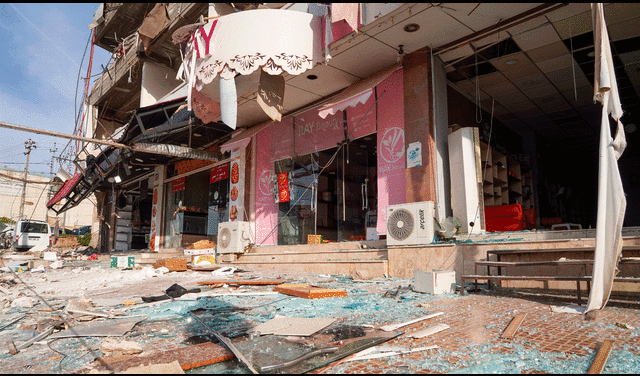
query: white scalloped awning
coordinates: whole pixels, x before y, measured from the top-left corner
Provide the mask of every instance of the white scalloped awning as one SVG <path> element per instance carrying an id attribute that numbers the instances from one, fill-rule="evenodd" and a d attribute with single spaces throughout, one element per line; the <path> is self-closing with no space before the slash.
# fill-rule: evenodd
<path id="1" fill-rule="evenodd" d="M 292 75 L 298 75 L 309 69 L 322 60 L 321 18 L 304 12 L 274 9 L 258 9 L 234 13 L 219 17 L 196 30 L 187 47 L 187 53 L 183 61 L 179 74 L 189 81 L 193 79 L 192 86 L 200 90 L 204 84 L 211 83 L 218 74 L 225 79 L 232 79 L 236 74 L 248 75 L 261 68 L 269 74 L 276 75 L 284 71 Z"/>
<path id="2" fill-rule="evenodd" d="M 373 92 L 373 88 L 398 69 L 401 68 L 401 64 L 396 64 L 396 65 L 372 75 L 348 87 L 339 93 L 328 103 L 319 108 L 319 116 L 324 119 L 327 115 L 332 115 L 339 111 L 344 110 L 349 107 L 353 107 L 360 103 L 365 103 L 369 98 Z"/>

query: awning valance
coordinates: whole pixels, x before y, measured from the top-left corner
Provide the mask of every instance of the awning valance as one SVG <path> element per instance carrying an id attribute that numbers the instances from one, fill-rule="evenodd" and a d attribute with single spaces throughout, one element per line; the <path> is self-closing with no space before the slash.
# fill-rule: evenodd
<path id="1" fill-rule="evenodd" d="M 319 108 L 319 116 L 324 119 L 329 115 L 332 115 L 339 111 L 345 110 L 348 107 L 353 107 L 360 103 L 365 103 L 369 98 L 373 92 L 373 89 L 381 82 L 394 72 L 401 68 L 401 64 L 397 64 L 391 67 L 366 78 L 348 87 L 338 94 L 328 103 Z"/>
<path id="2" fill-rule="evenodd" d="M 257 9 L 222 16 L 197 29 L 187 45 L 187 53 L 180 68 L 178 75 L 200 90 L 204 84 L 211 83 L 218 74 L 225 79 L 232 79 L 237 74 L 248 75 L 260 68 L 271 75 L 277 75 L 285 71 L 292 75 L 298 75 L 311 68 L 322 59 L 322 31 L 320 17 L 304 12 L 275 9 Z"/>

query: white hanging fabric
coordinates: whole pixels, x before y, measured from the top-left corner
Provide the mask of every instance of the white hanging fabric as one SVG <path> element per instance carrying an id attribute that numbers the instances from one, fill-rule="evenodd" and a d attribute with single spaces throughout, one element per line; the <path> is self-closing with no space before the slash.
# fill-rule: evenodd
<path id="1" fill-rule="evenodd" d="M 621 254 L 622 244 L 622 237 L 621 232 L 626 206 L 626 202 L 619 171 L 617 161 L 626 146 L 626 142 L 623 127 L 620 121 L 622 111 L 612 59 L 610 44 L 605 22 L 602 3 L 591 4 L 593 21 L 595 56 L 594 100 L 603 104 L 599 151 L 598 196 L 595 251 L 591 289 L 585 313 L 604 308 L 609 298 L 613 285 L 613 281 L 618 270 L 617 265 Z M 612 140 L 609 123 L 609 114 L 617 122 L 616 138 Z"/>

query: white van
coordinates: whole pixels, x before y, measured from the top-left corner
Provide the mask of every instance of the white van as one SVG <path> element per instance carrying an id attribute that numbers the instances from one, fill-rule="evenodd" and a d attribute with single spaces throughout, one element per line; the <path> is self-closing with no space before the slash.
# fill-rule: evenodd
<path id="1" fill-rule="evenodd" d="M 16 251 L 26 251 L 39 244 L 43 244 L 46 246 L 50 246 L 52 236 L 50 227 L 45 221 L 29 220 L 19 220 L 15 225 L 14 233 L 15 239 L 13 246 Z"/>

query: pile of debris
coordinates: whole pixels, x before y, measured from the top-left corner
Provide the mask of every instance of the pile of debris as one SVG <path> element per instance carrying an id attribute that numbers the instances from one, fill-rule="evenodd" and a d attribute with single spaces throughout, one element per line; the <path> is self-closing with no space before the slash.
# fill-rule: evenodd
<path id="1" fill-rule="evenodd" d="M 455 294 L 455 284 L 446 292 L 437 295 L 422 293 L 424 281 L 387 278 L 356 280 L 347 276 L 261 270 L 248 270 L 219 266 L 209 272 L 191 270 L 172 271 L 165 266 L 129 267 L 128 259 L 118 267 L 105 258 L 92 261 L 70 260 L 57 269 L 46 267 L 44 272 L 20 271 L 5 266 L 0 274 L 0 295 L 4 304 L 0 312 L 0 346 L 8 350 L 0 355 L 7 372 L 28 372 L 135 373 L 182 373 L 189 370 L 206 373 L 283 373 L 376 371 L 375 365 L 402 372 L 429 369 L 440 372 L 457 371 L 462 365 L 470 370 L 479 365 L 472 362 L 478 349 L 470 346 L 454 351 L 445 340 L 459 323 L 460 310 L 446 308 L 470 298 Z M 516 339 L 533 316 L 514 312 L 507 312 L 511 320 L 485 326 L 500 327 L 499 341 L 506 346 Z M 515 341 L 512 347 L 524 354 L 560 364 L 560 358 L 520 347 Z M 499 351 L 484 343 L 480 360 Z M 614 327 L 631 333 L 635 330 L 634 321 Z M 577 358 L 573 362 L 581 367 L 590 360 Z M 527 358 L 513 363 L 521 370 L 524 363 Z M 508 365 L 501 365 L 503 371 L 511 370 Z"/>

